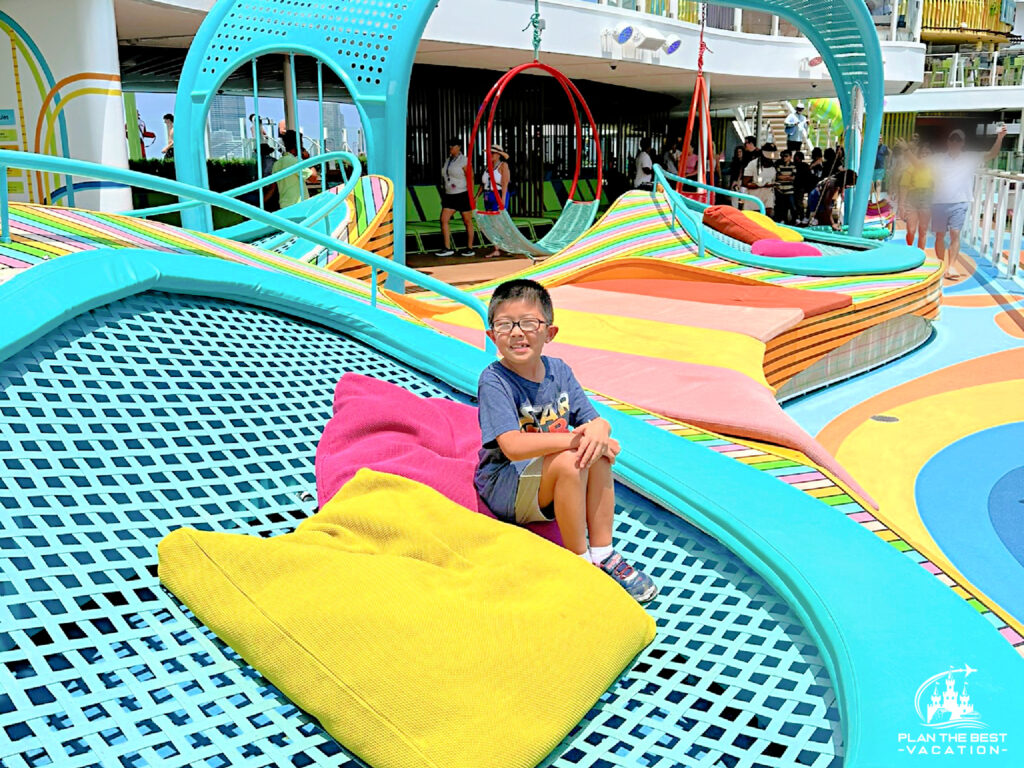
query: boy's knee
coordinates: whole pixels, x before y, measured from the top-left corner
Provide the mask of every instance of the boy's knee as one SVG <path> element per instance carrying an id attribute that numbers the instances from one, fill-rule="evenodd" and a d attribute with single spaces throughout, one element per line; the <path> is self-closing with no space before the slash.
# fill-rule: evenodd
<path id="1" fill-rule="evenodd" d="M 556 454 L 550 455 L 546 460 L 547 467 L 558 477 L 567 479 L 571 478 L 582 479 L 586 477 L 588 470 L 576 467 L 577 452 L 567 450 Z"/>

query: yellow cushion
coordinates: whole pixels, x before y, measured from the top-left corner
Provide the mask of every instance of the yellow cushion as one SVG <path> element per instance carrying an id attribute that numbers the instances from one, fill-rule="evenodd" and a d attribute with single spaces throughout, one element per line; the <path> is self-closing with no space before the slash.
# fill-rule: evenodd
<path id="1" fill-rule="evenodd" d="M 759 211 L 748 210 L 742 212 L 748 217 L 757 224 L 771 231 L 782 240 L 788 242 L 803 242 L 804 238 L 800 233 L 792 229 L 782 226 Z"/>
<path id="2" fill-rule="evenodd" d="M 295 532 L 272 538 L 178 529 L 159 543 L 159 578 L 193 613 L 351 751 L 376 768 L 532 768 L 554 748 L 655 635 L 654 621 L 609 577 L 571 553 L 527 531 L 462 508 L 430 488 L 404 478 L 363 469 L 319 513 L 300 524 Z"/>

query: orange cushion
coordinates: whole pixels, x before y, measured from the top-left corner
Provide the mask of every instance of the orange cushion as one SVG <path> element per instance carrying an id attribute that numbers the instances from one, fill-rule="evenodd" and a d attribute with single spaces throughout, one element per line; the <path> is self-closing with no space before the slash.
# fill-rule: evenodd
<path id="1" fill-rule="evenodd" d="M 703 215 L 703 221 L 705 225 L 723 234 L 745 243 L 752 244 L 759 240 L 780 240 L 778 233 L 770 230 L 754 222 L 741 211 L 731 206 L 719 205 L 706 208 Z"/>

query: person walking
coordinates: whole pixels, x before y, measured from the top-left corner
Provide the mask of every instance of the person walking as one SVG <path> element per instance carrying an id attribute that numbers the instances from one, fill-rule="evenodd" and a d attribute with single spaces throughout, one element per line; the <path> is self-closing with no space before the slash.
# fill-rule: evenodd
<path id="1" fill-rule="evenodd" d="M 960 233 L 964 225 L 968 207 L 973 197 L 974 177 L 977 170 L 998 155 L 1007 131 L 1006 126 L 1001 126 L 992 145 L 986 153 L 965 151 L 966 135 L 959 129 L 951 131 L 946 142 L 946 151 L 935 155 L 931 162 L 935 183 L 935 189 L 932 211 L 932 226 L 935 237 L 935 253 L 945 265 L 945 277 L 952 280 L 959 280 L 968 275 L 957 270 L 960 253 Z M 945 239 L 948 232 L 949 244 L 947 249 Z"/>
<path id="2" fill-rule="evenodd" d="M 467 248 L 460 252 L 461 256 L 469 257 L 476 254 L 473 250 L 474 236 L 473 207 L 468 197 L 467 184 L 467 159 L 462 150 L 462 142 L 457 136 L 448 140 L 448 156 L 441 170 L 442 182 L 442 208 L 440 220 L 444 249 L 435 255 L 443 257 L 455 256 L 455 251 L 452 247 L 451 218 L 457 211 L 461 216 L 467 232 Z"/>
<path id="3" fill-rule="evenodd" d="M 905 152 L 905 168 L 900 177 L 899 210 L 906 226 L 906 243 L 911 246 L 916 244 L 920 248 L 925 249 L 931 215 L 934 187 L 933 173 L 930 164 L 930 149 L 926 144 Z"/>
<path id="4" fill-rule="evenodd" d="M 804 112 L 805 106 L 802 102 L 798 102 L 795 106 L 795 111 L 787 116 L 784 122 L 785 131 L 787 138 L 787 148 L 791 153 L 802 150 L 804 142 L 808 139 L 808 120 Z"/>

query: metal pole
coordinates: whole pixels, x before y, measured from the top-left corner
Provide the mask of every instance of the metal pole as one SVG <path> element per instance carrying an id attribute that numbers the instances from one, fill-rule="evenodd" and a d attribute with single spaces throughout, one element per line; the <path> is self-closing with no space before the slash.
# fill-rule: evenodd
<path id="1" fill-rule="evenodd" d="M 258 101 L 258 85 L 257 58 L 253 58 L 252 63 L 253 96 L 254 100 L 254 140 L 256 144 L 256 155 L 257 179 L 261 181 L 263 177 L 262 168 L 262 129 Z M 263 187 L 261 187 L 258 195 L 260 208 L 265 210 L 264 193 Z"/>
<path id="2" fill-rule="evenodd" d="M 6 165 L 0 165 L 0 242 L 10 242 L 9 223 L 8 179 L 8 170 Z"/>
<path id="3" fill-rule="evenodd" d="M 1000 177 L 997 182 L 999 186 L 999 196 L 998 207 L 994 223 L 994 232 L 992 258 L 992 264 L 998 268 L 998 264 L 1002 257 L 1002 247 L 1006 232 L 1006 221 L 1008 210 L 1008 200 L 1011 186 L 1009 177 Z M 1012 272 L 1008 257 L 1007 276 L 1011 276 Z"/>
<path id="4" fill-rule="evenodd" d="M 295 87 L 293 66 L 294 62 L 294 55 L 290 54 L 284 57 L 283 69 L 284 103 L 284 117 L 286 130 L 293 130 L 297 131 L 297 124 Z"/>
<path id="5" fill-rule="evenodd" d="M 757 147 L 760 147 L 762 143 L 762 126 L 763 104 L 760 100 L 756 104 L 755 119 L 756 123 L 755 128 L 755 136 Z"/>
<path id="6" fill-rule="evenodd" d="M 322 63 L 318 58 L 316 62 L 317 68 L 317 86 L 318 92 L 319 126 L 320 150 L 321 156 L 326 150 L 326 143 L 324 123 L 323 81 L 322 78 Z M 326 190 L 326 162 L 321 162 L 321 193 Z"/>
<path id="7" fill-rule="evenodd" d="M 1014 203 L 1014 212 L 1011 222 L 1012 228 L 1010 240 L 1010 249 L 1008 253 L 1008 274 L 1013 278 L 1016 274 L 1020 263 L 1020 253 L 1022 245 L 1022 236 L 1024 236 L 1024 177 L 1018 177 L 1013 184 L 1015 188 Z"/>
<path id="8" fill-rule="evenodd" d="M 980 257 L 985 257 L 989 246 L 989 239 L 992 229 L 992 223 L 994 203 L 996 194 L 997 178 L 989 172 L 985 174 L 986 182 L 985 186 L 986 192 L 986 197 L 983 211 L 982 234 L 978 249 Z"/>
<path id="9" fill-rule="evenodd" d="M 290 87 L 288 95 L 286 97 L 286 121 L 287 119 L 287 111 L 288 99 L 290 96 L 291 104 L 291 113 L 293 124 L 286 124 L 290 130 L 295 130 L 297 143 L 298 156 L 301 160 L 302 154 L 302 137 L 299 133 L 298 128 L 297 112 L 298 106 L 297 87 L 294 69 L 295 56 L 293 53 L 288 55 L 288 67 L 286 71 L 286 82 L 290 81 Z M 307 199 L 305 180 L 300 172 L 299 176 L 300 194 L 300 199 Z"/>

